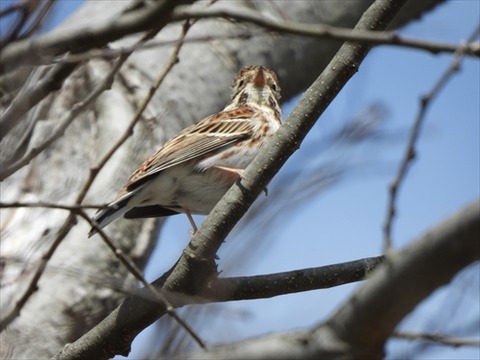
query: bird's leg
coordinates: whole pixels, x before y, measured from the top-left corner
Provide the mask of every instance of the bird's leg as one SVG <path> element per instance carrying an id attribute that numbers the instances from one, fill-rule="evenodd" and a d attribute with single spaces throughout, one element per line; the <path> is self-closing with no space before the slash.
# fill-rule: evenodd
<path id="1" fill-rule="evenodd" d="M 189 210 L 185 208 L 182 208 L 188 219 L 192 227 L 192 235 L 196 233 L 198 229 Z"/>

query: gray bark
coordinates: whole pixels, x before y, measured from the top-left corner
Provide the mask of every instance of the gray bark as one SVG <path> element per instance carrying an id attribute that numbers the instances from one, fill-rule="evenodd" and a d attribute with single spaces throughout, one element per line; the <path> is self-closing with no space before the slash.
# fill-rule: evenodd
<path id="1" fill-rule="evenodd" d="M 228 98 L 231 79 L 241 65 L 263 64 L 276 70 L 280 77 L 284 98 L 288 99 L 308 86 L 318 75 L 341 44 L 334 41 L 274 34 L 247 39 L 222 39 L 184 45 L 179 55 L 179 61 L 156 93 L 130 139 L 125 143 L 101 171 L 89 191 L 84 203 L 106 203 L 112 198 L 135 167 L 161 144 L 181 129 L 222 108 Z M 0 355 L 6 358 L 41 358 L 53 356 L 65 343 L 73 341 L 107 315 L 123 298 L 124 292 L 135 288 L 136 284 L 106 246 L 96 237 L 87 240 L 88 224 L 79 219 L 57 249 L 39 283 L 38 289 L 21 310 L 20 314 L 0 336 Z M 65 130 L 64 134 L 26 166 L 4 180 L 1 189 L 2 201 L 46 201 L 71 205 L 89 175 L 89 171 L 124 132 L 131 120 L 140 102 L 168 61 L 172 48 L 164 46 L 136 52 L 120 71 L 110 90 L 105 92 Z M 58 234 L 68 216 L 66 211 L 38 208 L 1 209 L 1 256 L 5 263 L 3 271 L 1 300 L 2 315 L 12 307 L 38 266 L 40 258 Z M 81 64 L 65 82 L 60 91 L 53 93 L 24 116 L 1 142 L 2 166 L 7 166 L 27 151 L 37 146 L 59 126 L 60 119 L 78 102 L 83 100 L 105 77 L 112 65 L 109 61 L 97 59 Z M 267 16 L 314 24 L 325 23 L 352 28 L 371 1 L 312 2 L 236 1 L 219 3 L 214 6 L 249 7 Z M 141 267 L 145 264 L 157 238 L 160 225 L 157 220 L 117 221 L 109 226 L 107 231 L 115 240 L 117 245 Z M 125 2 L 90 1 L 56 31 L 77 28 L 89 23 L 98 23 L 115 16 L 126 6 Z M 215 36 L 259 29 L 250 25 L 237 24 L 224 20 L 208 20 L 195 23 L 188 36 Z M 414 3 L 401 17 L 400 24 L 416 18 L 438 1 Z M 160 32 L 156 39 L 174 40 L 179 36 L 180 24 L 172 24 Z M 134 36 L 111 45 L 115 47 L 132 43 Z"/>

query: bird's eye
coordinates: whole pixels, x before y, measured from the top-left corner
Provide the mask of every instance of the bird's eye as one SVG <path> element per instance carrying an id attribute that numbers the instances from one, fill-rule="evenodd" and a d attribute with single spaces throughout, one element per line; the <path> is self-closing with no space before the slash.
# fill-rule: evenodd
<path id="1" fill-rule="evenodd" d="M 240 82 L 239 80 L 238 87 L 242 87 L 244 84 L 244 80 L 241 80 Z"/>
<path id="2" fill-rule="evenodd" d="M 277 91 L 277 87 L 275 83 L 272 83 L 271 86 L 272 90 L 276 92 Z"/>

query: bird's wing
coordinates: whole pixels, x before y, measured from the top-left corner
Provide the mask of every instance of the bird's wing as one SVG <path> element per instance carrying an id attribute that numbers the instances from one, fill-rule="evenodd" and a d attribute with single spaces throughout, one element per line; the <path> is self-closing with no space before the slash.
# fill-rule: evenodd
<path id="1" fill-rule="evenodd" d="M 120 194 L 132 191 L 142 184 L 150 177 L 166 169 L 186 162 L 195 159 L 203 157 L 250 137 L 253 132 L 250 118 L 255 115 L 255 111 L 250 108 L 246 107 L 244 108 L 226 111 L 208 117 L 196 124 L 187 128 L 169 141 L 141 165 L 132 175 L 123 190 Z"/>

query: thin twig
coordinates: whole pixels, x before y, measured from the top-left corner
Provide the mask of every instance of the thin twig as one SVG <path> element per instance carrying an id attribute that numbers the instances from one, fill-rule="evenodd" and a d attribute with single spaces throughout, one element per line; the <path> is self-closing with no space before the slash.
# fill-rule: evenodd
<path id="1" fill-rule="evenodd" d="M 46 63 L 58 63 L 71 62 L 75 63 L 95 58 L 107 59 L 112 59 L 116 58 L 122 54 L 130 52 L 132 50 L 132 46 L 125 46 L 127 47 L 93 49 L 83 53 L 73 54 L 68 54 L 59 57 L 45 58 Z M 261 30 L 257 31 L 248 31 L 244 30 L 239 32 L 200 36 L 192 36 L 184 40 L 184 44 L 199 43 L 207 43 L 213 41 L 217 41 L 233 39 L 238 40 L 248 40 L 252 38 L 258 38 L 262 36 L 266 37 L 271 35 L 268 33 Z M 171 40 L 154 40 L 136 47 L 136 51 L 148 50 L 163 47 L 175 45 L 178 43 L 178 39 L 173 39 Z"/>
<path id="2" fill-rule="evenodd" d="M 438 334 L 432 333 L 433 334 L 423 333 L 406 332 L 400 331 L 396 331 L 391 335 L 396 338 L 408 340 L 416 340 L 432 342 L 440 344 L 447 346 L 458 347 L 465 346 L 480 347 L 480 340 L 460 337 L 456 337 L 442 334 Z"/>
<path id="3" fill-rule="evenodd" d="M 384 225 L 384 253 L 388 253 L 391 249 L 392 245 L 392 227 L 396 212 L 396 201 L 399 189 L 401 185 L 405 180 L 408 169 L 416 155 L 416 151 L 415 146 L 425 119 L 426 113 L 433 100 L 437 97 L 441 90 L 445 87 L 447 82 L 460 68 L 460 63 L 464 56 L 464 47 L 459 46 L 451 64 L 428 93 L 421 96 L 419 110 L 413 125 L 403 158 L 400 163 L 397 173 L 389 186 L 389 196 L 386 217 Z M 468 41 L 472 41 L 477 37 L 480 32 L 480 26 L 478 26 L 471 35 Z"/>
<path id="4" fill-rule="evenodd" d="M 21 39 L 24 39 L 30 37 L 37 31 L 41 29 L 43 23 L 51 13 L 51 9 L 52 10 L 57 0 L 49 0 L 40 2 L 41 6 L 37 13 L 38 13 L 33 20 L 29 26 L 21 35 Z"/>
<path id="5" fill-rule="evenodd" d="M 155 301 L 165 304 L 167 314 L 176 320 L 193 338 L 202 348 L 206 348 L 205 343 L 185 321 L 176 314 L 174 308 L 166 298 L 152 285 L 146 280 L 141 271 L 135 264 L 121 249 L 117 248 L 109 237 L 85 211 L 81 205 L 67 205 L 39 202 L 15 202 L 13 203 L 0 203 L 0 208 L 35 207 L 42 207 L 66 210 L 70 212 L 68 219 L 64 224 L 61 232 L 67 234 L 74 220 L 75 215 L 82 218 L 99 233 L 102 239 L 109 248 L 134 277 L 144 285 L 154 296 Z M 0 320 L 0 333 L 19 315 L 21 310 L 27 301 L 36 289 L 36 285 L 41 276 L 44 272 L 47 264 L 63 237 L 58 236 L 55 242 L 55 246 L 51 246 L 48 250 L 42 257 L 37 269 L 27 289 L 15 303 L 11 309 Z"/>
<path id="6" fill-rule="evenodd" d="M 250 23 L 275 32 L 304 36 L 332 39 L 342 41 L 358 41 L 365 42 L 375 45 L 387 45 L 398 46 L 423 50 L 436 54 L 441 52 L 456 53 L 460 47 L 463 54 L 476 57 L 480 57 L 480 43 L 472 40 L 467 43 L 462 45 L 447 43 L 442 43 L 405 37 L 393 32 L 382 31 L 355 30 L 331 26 L 323 24 L 319 25 L 306 24 L 286 20 L 274 19 L 263 16 L 259 12 L 250 10 L 236 8 L 235 10 L 214 8 L 203 8 L 182 6 L 175 9 L 173 13 L 173 20 L 195 19 L 224 18 L 237 21 L 241 23 Z"/>

